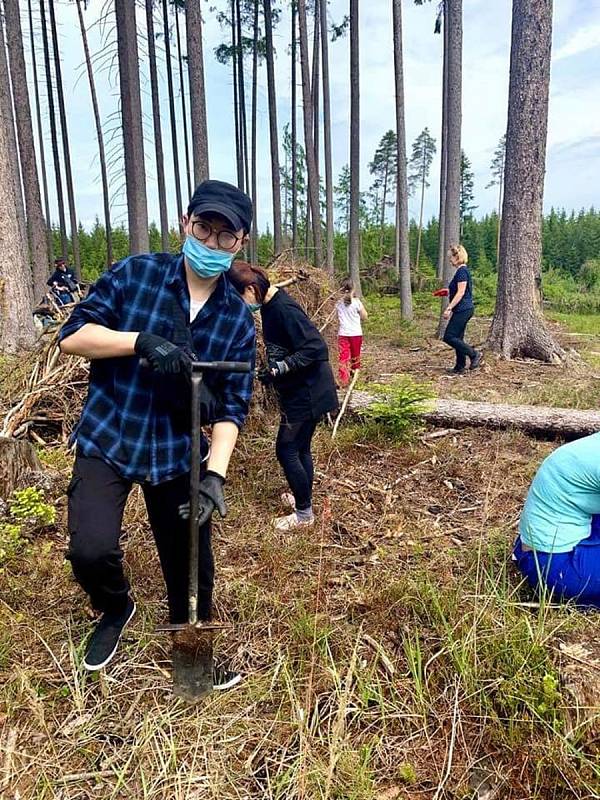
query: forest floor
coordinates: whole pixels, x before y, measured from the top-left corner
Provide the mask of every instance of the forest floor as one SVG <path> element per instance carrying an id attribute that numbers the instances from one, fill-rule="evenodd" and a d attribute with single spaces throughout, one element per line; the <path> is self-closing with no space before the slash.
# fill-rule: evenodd
<path id="1" fill-rule="evenodd" d="M 242 436 L 228 485 L 229 517 L 215 525 L 216 615 L 232 627 L 217 638 L 217 648 L 245 675 L 242 685 L 192 708 L 171 697 L 168 640 L 153 630 L 165 617 L 164 589 L 139 489 L 132 492 L 126 510 L 124 550 L 139 610 L 114 661 L 103 675 L 81 670 L 82 644 L 92 617 L 65 561 L 65 497 L 71 458 L 63 448 L 41 450 L 42 461 L 61 474 L 52 490 L 59 520 L 0 567 L 0 797 L 10 799 L 259 800 L 263 798 L 349 800 L 493 800 L 600 798 L 600 696 L 589 687 L 600 686 L 600 617 L 532 598 L 509 559 L 523 498 L 540 461 L 557 445 L 516 432 L 466 429 L 435 438 L 425 428 L 408 441 L 393 441 L 378 428 L 346 419 L 335 441 L 325 426 L 317 432 L 315 502 L 319 520 L 314 529 L 282 535 L 270 527 L 284 483 L 273 454 L 274 423 L 258 417 Z M 581 353 L 581 365 L 573 370 L 524 362 L 488 362 L 482 370 L 459 378 L 446 377 L 450 351 L 427 334 L 435 329 L 433 315 L 423 311 L 414 325 L 398 324 L 395 299 L 371 300 L 362 382 L 387 382 L 400 372 L 432 384 L 439 397 L 597 408 L 600 393 L 600 329 L 563 320 L 552 327 L 563 343 Z M 469 339 L 482 343 L 489 320 L 475 319 L 469 329 Z"/>

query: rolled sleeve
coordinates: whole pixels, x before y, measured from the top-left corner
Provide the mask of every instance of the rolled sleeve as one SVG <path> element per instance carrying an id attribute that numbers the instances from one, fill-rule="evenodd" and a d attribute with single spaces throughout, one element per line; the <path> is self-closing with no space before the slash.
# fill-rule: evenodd
<path id="1" fill-rule="evenodd" d="M 76 332 L 87 323 L 99 324 L 112 329 L 118 329 L 120 315 L 122 295 L 117 275 L 111 271 L 103 274 L 91 288 L 87 297 L 76 305 L 67 321 L 63 325 L 59 334 L 59 342 Z"/>
<path id="2" fill-rule="evenodd" d="M 214 422 L 231 421 L 241 429 L 246 419 L 252 394 L 256 353 L 256 337 L 253 323 L 246 330 L 241 332 L 240 343 L 231 348 L 226 359 L 232 361 L 251 362 L 251 369 L 250 373 L 232 373 L 224 374 L 219 382 L 218 390 L 222 405 L 222 412 Z"/>

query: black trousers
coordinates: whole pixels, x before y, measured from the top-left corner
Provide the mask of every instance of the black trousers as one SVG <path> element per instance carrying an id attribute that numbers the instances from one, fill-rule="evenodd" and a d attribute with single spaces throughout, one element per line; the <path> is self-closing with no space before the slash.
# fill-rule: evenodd
<path id="1" fill-rule="evenodd" d="M 67 557 L 71 562 L 75 578 L 90 597 L 93 607 L 101 612 L 118 613 L 125 607 L 130 586 L 123 569 L 123 552 L 120 547 L 123 513 L 132 483 L 100 458 L 82 456 L 78 453 L 75 461 L 72 479 L 68 489 L 68 526 L 70 539 Z M 188 621 L 189 522 L 178 515 L 178 506 L 189 501 L 189 473 L 158 485 L 142 484 L 147 511 L 157 547 L 167 591 L 170 623 L 180 623 Z M 214 579 L 214 564 L 211 545 L 211 527 L 210 522 L 200 528 L 198 614 L 200 619 L 210 620 Z"/>
<path id="2" fill-rule="evenodd" d="M 471 309 L 465 311 L 453 312 L 445 331 L 443 339 L 446 344 L 453 348 L 456 352 L 456 369 L 464 369 L 466 365 L 466 355 L 472 359 L 476 353 L 475 349 L 465 343 L 464 338 L 465 329 L 467 324 L 475 312 Z"/>
<path id="3" fill-rule="evenodd" d="M 290 488 L 294 496 L 297 510 L 305 510 L 310 508 L 312 504 L 312 490 L 314 474 L 314 469 L 311 451 L 311 441 L 317 425 L 317 421 L 312 419 L 294 423 L 282 421 L 280 425 L 276 441 L 276 456 L 283 470 Z"/>

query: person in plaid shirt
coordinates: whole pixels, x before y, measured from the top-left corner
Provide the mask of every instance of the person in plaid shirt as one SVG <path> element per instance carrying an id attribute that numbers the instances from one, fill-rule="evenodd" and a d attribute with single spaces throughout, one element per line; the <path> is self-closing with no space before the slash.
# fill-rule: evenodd
<path id="1" fill-rule="evenodd" d="M 166 584 L 171 623 L 187 622 L 188 524 L 178 511 L 189 499 L 190 475 L 190 361 L 255 361 L 255 328 L 247 306 L 225 277 L 234 257 L 246 243 L 252 219 L 251 199 L 237 188 L 221 181 L 205 181 L 196 188 L 183 221 L 185 240 L 181 255 L 158 253 L 129 256 L 103 274 L 68 319 L 60 333 L 61 351 L 91 359 L 88 397 L 72 438 L 76 443 L 76 457 L 68 494 L 69 559 L 76 579 L 89 596 L 93 606 L 102 615 L 87 644 L 83 665 L 90 670 L 99 670 L 111 661 L 123 630 L 136 611 L 122 563 L 123 553 L 119 545 L 124 507 L 133 483 L 141 485 Z M 206 373 L 202 417 L 213 422 L 211 444 L 201 485 L 200 584 L 198 611 L 201 619 L 210 620 L 214 574 L 210 537 L 210 519 L 215 507 L 223 517 L 226 512 L 223 490 L 228 464 L 248 410 L 252 387 L 252 373 Z M 219 689 L 238 681 L 240 677 L 223 671 L 215 677 Z"/>

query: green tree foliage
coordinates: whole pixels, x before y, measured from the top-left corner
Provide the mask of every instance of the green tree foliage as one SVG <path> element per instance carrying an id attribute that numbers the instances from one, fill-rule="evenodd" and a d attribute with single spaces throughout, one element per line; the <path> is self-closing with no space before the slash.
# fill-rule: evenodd
<path id="1" fill-rule="evenodd" d="M 283 164 L 280 168 L 282 197 L 283 203 L 283 231 L 285 236 L 291 238 L 292 232 L 292 140 L 289 123 L 284 126 L 283 139 L 283 147 L 284 155 Z M 296 197 L 299 231 L 303 235 L 303 228 L 306 217 L 306 160 L 304 148 L 297 141 L 296 146 Z"/>
<path id="2" fill-rule="evenodd" d="M 374 181 L 371 187 L 371 191 L 375 191 L 380 204 L 379 215 L 382 227 L 385 223 L 386 209 L 395 206 L 395 197 L 397 162 L 397 139 L 396 134 L 393 130 L 389 130 L 383 136 L 375 152 L 373 159 L 368 165 L 370 174 L 374 176 Z"/>
<path id="3" fill-rule="evenodd" d="M 474 175 L 471 163 L 464 151 L 461 151 L 461 175 L 460 198 L 461 236 L 464 230 L 464 226 L 465 220 L 472 217 L 472 213 L 477 207 L 474 203 Z"/>

